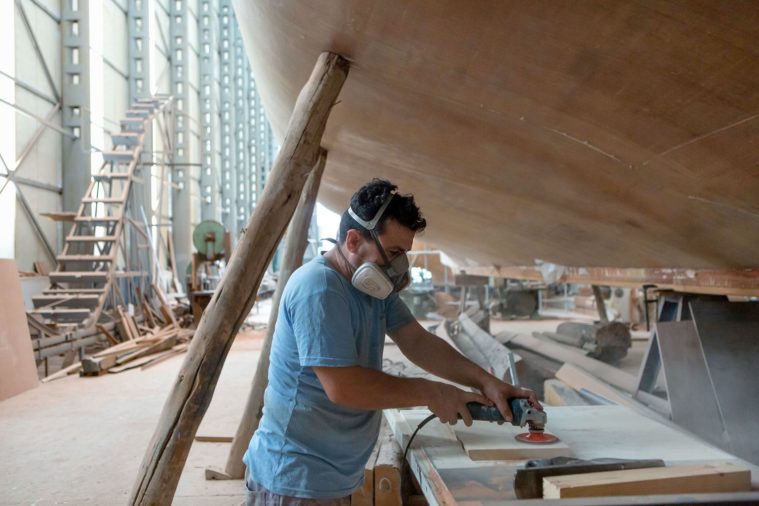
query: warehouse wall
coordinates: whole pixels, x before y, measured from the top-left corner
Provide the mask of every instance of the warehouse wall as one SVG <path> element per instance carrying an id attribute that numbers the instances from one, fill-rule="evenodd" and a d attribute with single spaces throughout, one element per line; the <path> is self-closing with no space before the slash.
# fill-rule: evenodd
<path id="1" fill-rule="evenodd" d="M 40 138 L 18 169 L 17 176 L 60 187 L 62 179 L 61 151 L 62 147 L 61 133 L 46 127 Z M 54 83 L 59 93 L 61 88 L 61 34 L 59 24 L 33 3 L 25 0 L 22 4 Z M 16 78 L 52 99 L 54 93 L 50 87 L 18 8 L 15 8 L 15 68 Z M 32 271 L 34 260 L 44 260 L 50 266 L 54 266 L 27 216 L 18 201 L 16 205 L 14 254 L 20 270 Z M 20 189 L 33 207 L 44 233 L 54 248 L 58 248 L 62 241 L 60 226 L 55 222 L 38 214 L 48 212 L 60 212 L 62 203 L 61 194 L 23 185 Z M 15 87 L 16 106 L 44 119 L 54 105 L 38 96 L 20 86 Z M 16 157 L 21 156 L 22 151 L 42 123 L 16 110 L 15 117 Z M 41 0 L 52 12 L 60 12 L 58 1 Z M 60 127 L 61 116 L 58 112 L 50 121 Z"/>

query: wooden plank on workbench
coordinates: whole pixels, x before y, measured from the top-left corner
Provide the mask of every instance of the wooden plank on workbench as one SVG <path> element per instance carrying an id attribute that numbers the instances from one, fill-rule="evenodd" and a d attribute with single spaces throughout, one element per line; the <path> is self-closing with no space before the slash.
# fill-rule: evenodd
<path id="1" fill-rule="evenodd" d="M 519 460 L 549 458 L 563 456 L 570 456 L 571 452 L 570 447 L 561 441 L 540 445 L 525 443 L 514 439 L 517 434 L 527 432 L 527 428 L 516 427 L 510 424 L 499 425 L 495 423 L 482 421 L 475 421 L 470 428 L 458 423 L 455 429 L 455 434 L 462 444 L 469 458 L 476 461 L 485 460 Z"/>
<path id="2" fill-rule="evenodd" d="M 750 491 L 751 487 L 750 470 L 728 463 L 717 463 L 640 469 L 547 477 L 543 479 L 543 497 L 549 499 L 587 497 L 597 497 L 666 494 L 682 494 Z"/>

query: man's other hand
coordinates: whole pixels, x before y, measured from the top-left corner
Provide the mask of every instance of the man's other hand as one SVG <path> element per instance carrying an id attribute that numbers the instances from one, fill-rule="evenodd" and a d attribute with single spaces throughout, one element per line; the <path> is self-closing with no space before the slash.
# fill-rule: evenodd
<path id="1" fill-rule="evenodd" d="M 513 416 L 509 405 L 508 400 L 514 398 L 526 398 L 533 408 L 543 411 L 543 407 L 539 402 L 534 391 L 527 389 L 519 388 L 499 380 L 494 375 L 483 384 L 481 389 L 483 393 L 491 403 L 496 405 L 504 418 L 507 422 L 511 422 Z"/>

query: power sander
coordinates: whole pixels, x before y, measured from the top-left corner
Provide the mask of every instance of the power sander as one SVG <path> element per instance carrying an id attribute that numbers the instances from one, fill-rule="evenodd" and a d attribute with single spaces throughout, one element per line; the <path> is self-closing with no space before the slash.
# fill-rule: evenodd
<path id="1" fill-rule="evenodd" d="M 550 444 L 558 441 L 557 437 L 549 433 L 544 433 L 548 415 L 543 411 L 533 408 L 526 398 L 513 398 L 508 401 L 512 412 L 512 419 L 510 423 L 514 426 L 523 427 L 528 425 L 528 432 L 516 435 L 515 439 L 522 442 L 533 444 Z M 475 402 L 469 402 L 467 407 L 473 420 L 503 423 L 505 420 L 496 406 L 489 406 Z"/>
<path id="2" fill-rule="evenodd" d="M 511 425 L 522 427 L 528 425 L 528 432 L 519 434 L 515 436 L 518 441 L 533 444 L 549 444 L 559 441 L 557 437 L 544 431 L 547 420 L 546 413 L 532 407 L 526 398 L 513 398 L 508 400 L 512 413 Z M 496 406 L 490 406 L 475 402 L 468 402 L 467 407 L 473 420 L 503 423 L 505 420 Z M 437 416 L 432 413 L 418 425 L 411 435 L 406 445 L 403 455 L 403 462 L 405 462 L 411 443 L 420 429 Z M 463 418 L 459 414 L 459 419 Z"/>

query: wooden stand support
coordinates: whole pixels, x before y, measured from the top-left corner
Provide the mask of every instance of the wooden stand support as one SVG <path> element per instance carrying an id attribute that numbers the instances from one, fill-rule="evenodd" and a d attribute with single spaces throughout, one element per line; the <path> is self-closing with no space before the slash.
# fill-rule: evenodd
<path id="1" fill-rule="evenodd" d="M 232 479 L 243 479 L 245 468 L 242 459 L 252 436 L 258 426 L 263 413 L 264 392 L 268 383 L 269 360 L 273 336 L 283 290 L 292 273 L 301 265 L 308 238 L 308 229 L 311 221 L 322 174 L 326 163 L 326 151 L 322 150 L 318 162 L 309 176 L 288 231 L 277 287 L 272 302 L 266 337 L 262 346 L 247 403 L 233 441 L 225 468 L 227 475 Z"/>
<path id="2" fill-rule="evenodd" d="M 162 505 L 171 503 L 195 434 L 210 402 L 225 359 L 237 332 L 254 303 L 260 282 L 293 213 L 308 174 L 318 159 L 321 140 L 330 111 L 348 74 L 349 62 L 335 53 L 322 53 L 310 77 L 297 99 L 282 146 L 275 161 L 264 192 L 233 255 L 224 278 L 217 289 L 201 320 L 187 355 L 162 412 L 158 425 L 146 452 L 128 501 L 132 505 Z"/>

